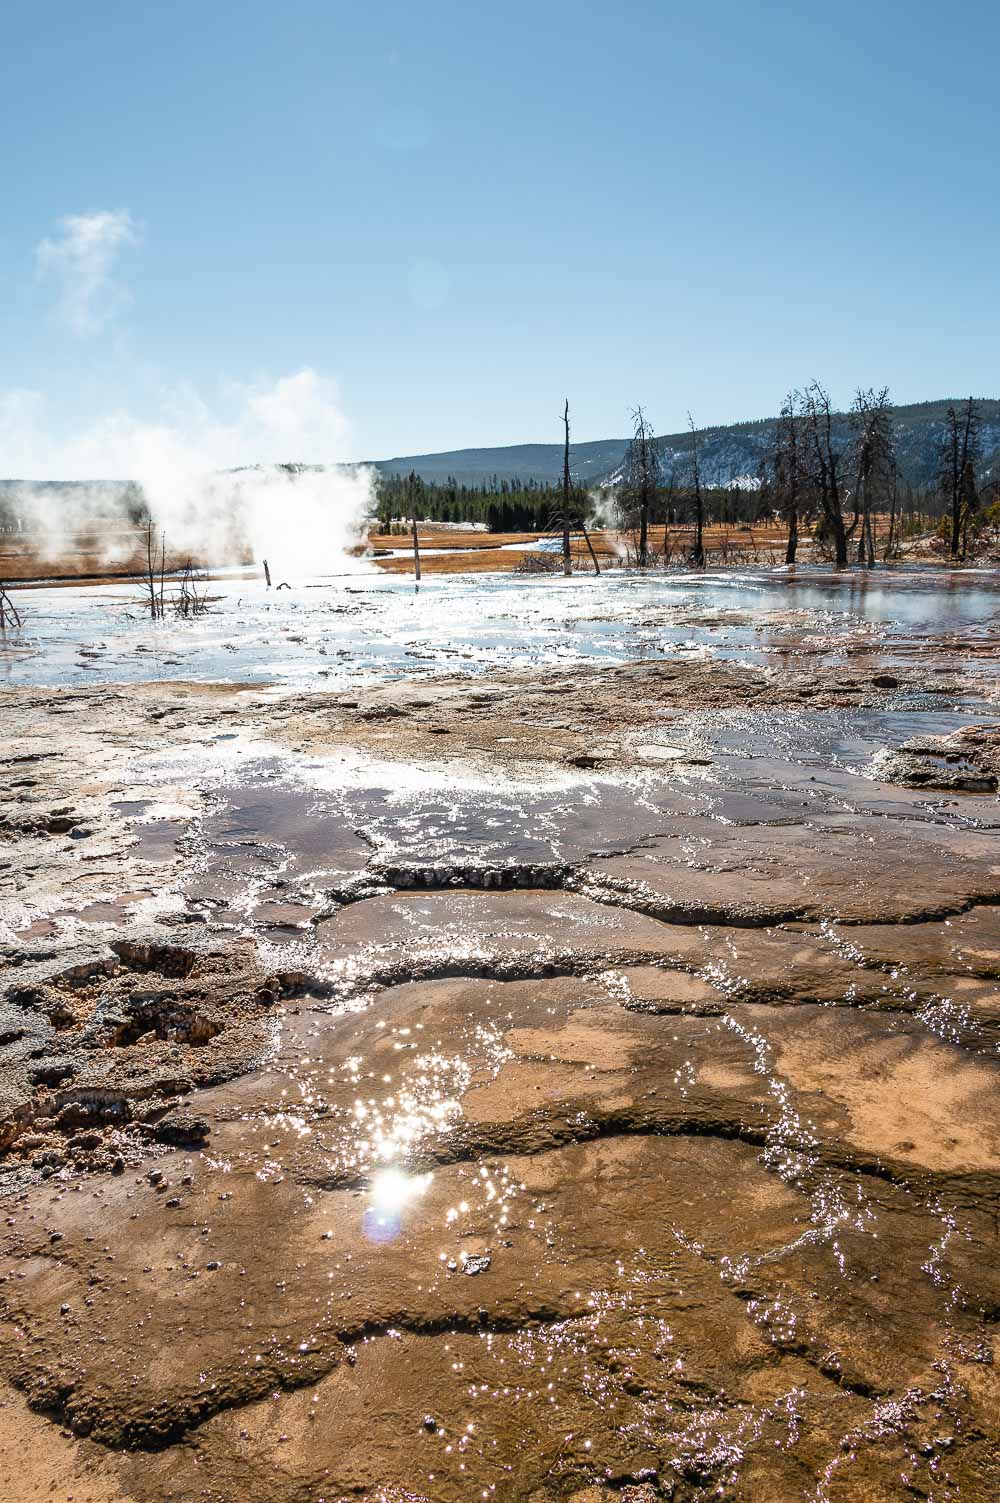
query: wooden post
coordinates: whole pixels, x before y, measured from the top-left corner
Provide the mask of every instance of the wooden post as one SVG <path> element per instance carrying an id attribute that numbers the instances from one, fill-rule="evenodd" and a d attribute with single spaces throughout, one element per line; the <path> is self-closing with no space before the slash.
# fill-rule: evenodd
<path id="1" fill-rule="evenodd" d="M 267 559 L 263 559 L 263 566 L 267 588 L 271 589 L 271 578 Z"/>

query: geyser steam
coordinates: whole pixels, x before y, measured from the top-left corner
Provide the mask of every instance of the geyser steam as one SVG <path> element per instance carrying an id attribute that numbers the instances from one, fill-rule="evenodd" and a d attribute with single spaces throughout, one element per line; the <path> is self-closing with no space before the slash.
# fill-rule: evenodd
<path id="1" fill-rule="evenodd" d="M 283 576 L 365 565 L 348 552 L 363 540 L 366 521 L 374 506 L 372 471 L 340 462 L 348 429 L 332 383 L 307 368 L 264 388 L 238 387 L 231 390 L 232 418 L 226 422 L 190 394 L 171 403 L 170 418 L 150 423 L 122 412 L 63 442 L 50 442 L 38 421 L 38 402 L 17 404 L 17 432 L 6 435 L 5 451 L 31 479 L 87 481 L 71 488 L 49 488 L 26 481 L 3 487 L 23 530 L 40 534 L 37 547 L 44 556 L 57 558 L 74 532 L 122 514 L 129 497 L 124 486 L 108 481 L 130 481 L 165 535 L 168 549 L 211 563 L 233 558 L 241 544 L 258 560 L 266 556 Z M 95 536 L 106 564 L 121 556 L 121 539 L 106 529 L 106 542 Z"/>

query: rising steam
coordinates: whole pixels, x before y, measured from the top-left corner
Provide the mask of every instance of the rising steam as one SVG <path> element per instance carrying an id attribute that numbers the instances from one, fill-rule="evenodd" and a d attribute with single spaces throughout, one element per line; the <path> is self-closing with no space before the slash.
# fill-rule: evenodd
<path id="1" fill-rule="evenodd" d="M 307 368 L 263 388 L 239 387 L 230 392 L 231 418 L 223 419 L 190 394 L 172 402 L 169 416 L 151 423 L 122 412 L 67 440 L 53 444 L 44 434 L 40 400 L 31 393 L 11 393 L 0 407 L 0 452 L 32 479 L 0 484 L 20 531 L 38 534 L 37 551 L 44 557 L 56 559 L 76 532 L 94 529 L 103 563 L 112 564 L 122 555 L 122 531 L 107 525 L 110 518 L 122 522 L 127 504 L 139 497 L 166 536 L 168 548 L 210 564 L 233 559 L 244 546 L 256 561 L 266 556 L 283 575 L 321 572 L 351 565 L 348 551 L 363 539 L 365 524 L 374 507 L 372 471 L 340 462 L 348 428 L 331 383 Z M 71 480 L 87 483 L 66 487 L 32 483 Z"/>

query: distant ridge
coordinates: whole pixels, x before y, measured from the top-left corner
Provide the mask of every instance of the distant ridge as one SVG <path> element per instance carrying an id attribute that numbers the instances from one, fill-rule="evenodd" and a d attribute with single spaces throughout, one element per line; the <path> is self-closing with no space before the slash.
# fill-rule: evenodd
<path id="1" fill-rule="evenodd" d="M 405 475 L 413 471 L 428 481 L 444 481 L 450 476 L 462 484 L 477 485 L 492 479 L 553 481 L 562 476 L 563 444 L 551 444 L 531 444 L 465 449 L 413 456 L 404 456 L 369 462 L 382 473 Z M 621 439 L 608 439 L 570 445 L 574 478 L 585 483 L 597 483 L 619 463 L 628 441 Z"/>
<path id="2" fill-rule="evenodd" d="M 369 461 L 380 473 L 402 475 L 415 471 L 422 479 L 441 483 L 451 477 L 460 484 L 476 486 L 496 480 L 556 483 L 562 475 L 563 448 L 560 442 L 463 449 Z M 771 439 L 777 418 L 771 417 L 698 430 L 703 481 L 710 486 L 725 486 L 754 478 Z M 917 487 L 932 483 L 937 473 L 938 453 L 947 407 L 966 398 L 946 398 L 896 407 L 893 414 L 900 471 L 903 480 Z M 624 437 L 570 445 L 573 478 L 582 485 L 594 485 L 612 476 L 622 461 L 628 440 Z M 1000 398 L 978 398 L 983 420 L 981 429 L 984 474 L 1000 461 Z M 691 436 L 687 431 L 659 436 L 667 468 L 684 465 L 691 451 Z M 851 431 L 847 415 L 838 415 L 835 430 L 845 444 Z"/>
<path id="3" fill-rule="evenodd" d="M 476 487 L 498 481 L 556 484 L 562 475 L 563 445 L 538 443 L 462 449 L 365 461 L 384 475 L 407 475 L 411 470 L 427 481 L 442 483 L 450 477 L 462 485 Z M 773 417 L 698 429 L 702 481 L 710 487 L 754 482 L 772 440 L 777 418 Z M 897 460 L 902 481 L 918 488 L 932 484 L 937 476 L 946 411 L 953 402 L 958 407 L 966 398 L 945 398 L 893 408 Z M 50 502 L 86 497 L 90 505 L 109 504 L 115 509 L 142 497 L 134 483 L 117 480 L 64 481 L 0 478 L 0 505 L 14 507 L 25 492 Z M 571 469 L 575 482 L 592 487 L 613 479 L 623 460 L 628 437 L 571 444 Z M 1000 479 L 1000 398 L 977 398 L 981 415 L 982 479 L 991 474 Z M 658 436 L 666 472 L 674 471 L 679 484 L 685 483 L 692 443 L 689 431 Z M 851 440 L 852 428 L 846 413 L 834 417 L 834 435 L 843 446 Z M 327 466 L 289 463 L 281 467 L 293 470 L 324 470 Z"/>

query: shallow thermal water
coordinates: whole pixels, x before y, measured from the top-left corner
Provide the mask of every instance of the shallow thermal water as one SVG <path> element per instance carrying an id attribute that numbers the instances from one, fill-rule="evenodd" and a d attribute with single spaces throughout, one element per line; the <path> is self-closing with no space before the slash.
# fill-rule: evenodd
<path id="1" fill-rule="evenodd" d="M 902 569 L 867 576 L 804 568 L 795 572 L 640 575 L 624 571 L 562 578 L 520 579 L 508 575 L 428 577 L 418 588 L 409 579 L 368 572 L 304 581 L 289 590 L 267 591 L 261 581 L 227 578 L 213 584 L 213 610 L 200 619 L 151 623 L 143 616 L 138 585 L 35 589 L 18 592 L 25 627 L 0 643 L 0 682 L 58 684 L 168 680 L 267 682 L 330 689 L 431 672 L 481 672 L 586 661 L 611 663 L 682 652 L 772 664 L 807 657 L 826 662 L 860 654 L 885 662 L 912 659 L 932 637 L 979 662 L 996 643 L 1000 616 L 1000 582 L 993 573 Z"/>
<path id="2" fill-rule="evenodd" d="M 150 817 L 144 803 L 119 805 L 139 840 L 138 854 L 147 860 L 169 860 L 179 851 L 192 862 L 182 895 L 189 910 L 204 915 L 211 926 L 276 937 L 307 935 L 314 916 L 369 866 L 415 872 L 419 880 L 444 885 L 455 868 L 500 873 L 531 867 L 534 886 L 560 881 L 559 872 L 594 857 L 641 851 L 643 843 L 672 832 L 697 842 L 711 829 L 871 820 L 873 832 L 922 824 L 987 832 L 1000 828 L 997 799 L 894 788 L 872 776 L 872 760 L 880 747 L 907 739 L 917 722 L 925 735 L 945 735 L 969 723 L 969 706 L 920 711 L 773 712 L 722 710 L 677 715 L 657 736 L 643 732 L 643 749 L 699 754 L 695 764 L 676 760 L 615 772 L 539 771 L 533 782 L 466 772 L 443 781 L 439 770 L 358 757 L 278 755 L 249 741 L 218 762 L 214 746 L 193 757 L 159 753 L 143 762 L 143 776 L 151 782 L 200 788 L 205 804 L 192 818 Z"/>
<path id="3" fill-rule="evenodd" d="M 1000 1143 L 995 1074 L 1000 1047 L 997 798 L 889 785 L 878 777 L 878 750 L 994 717 L 975 697 L 918 690 L 886 699 L 891 708 L 682 708 L 635 729 L 618 766 L 381 760 L 345 743 L 324 756 L 198 722 L 198 705 L 123 750 L 86 695 L 77 700 L 76 782 L 114 780 L 113 818 L 52 867 L 71 892 L 40 935 L 79 969 L 78 942 L 127 934 L 137 898 L 163 923 L 164 956 L 121 948 L 121 964 L 62 988 L 71 1009 L 39 1012 L 23 986 L 8 1049 L 25 1049 L 36 1147 L 24 1147 L 0 1249 L 0 1355 L 64 1438 L 91 1433 L 120 1467 L 136 1503 L 184 1496 L 274 1503 L 340 1497 L 600 1503 L 867 1503 L 874 1498 L 984 1503 L 997 1497 L 995 1204 Z M 11 683 L 221 678 L 325 689 L 426 672 L 482 672 L 690 652 L 776 665 L 814 661 L 993 667 L 1000 603 L 996 578 L 916 572 L 869 579 L 804 572 L 733 576 L 430 580 L 422 587 L 370 574 L 270 594 L 246 581 L 221 586 L 215 615 L 158 629 L 124 606 L 125 589 L 29 592 L 29 628 L 3 661 Z M 127 830 L 130 890 L 114 874 L 113 826 Z M 185 1109 L 165 1134 L 147 1082 Z M 50 1082 L 70 1081 L 61 1120 L 42 1116 Z M 184 1139 L 184 1118 L 204 1118 L 206 1138 Z M 28 873 L 54 845 L 34 836 Z M 88 868 L 89 839 L 110 842 Z"/>

